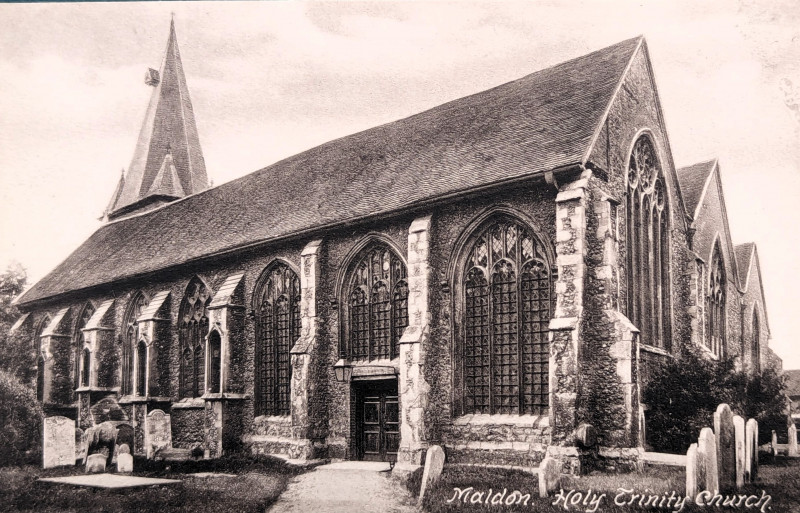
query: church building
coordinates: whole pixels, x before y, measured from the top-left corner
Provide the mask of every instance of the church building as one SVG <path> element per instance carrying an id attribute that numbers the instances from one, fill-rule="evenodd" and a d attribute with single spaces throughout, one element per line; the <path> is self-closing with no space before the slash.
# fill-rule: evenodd
<path id="1" fill-rule="evenodd" d="M 110 199 L 103 224 L 89 239 L 16 301 L 24 314 L 15 325 L 16 336 L 28 337 L 38 359 L 38 393 L 48 415 L 71 416 L 83 430 L 114 414 L 134 427 L 134 454 L 148 455 L 147 422 L 157 409 L 170 416 L 172 453 L 202 452 L 206 459 L 241 450 L 290 458 L 397 461 L 396 471 L 414 469 L 431 444 L 442 445 L 449 462 L 535 467 L 547 454 L 564 461 L 564 472 L 582 472 L 594 465 L 635 466 L 645 446 L 646 410 L 639 397 L 651 370 L 693 345 L 710 359 L 734 358 L 738 367 L 754 371 L 781 363 L 769 347 L 770 331 L 755 244 L 734 244 L 726 215 L 719 160 L 678 168 L 674 164 L 645 39 L 637 37 L 397 121 L 325 143 L 227 183 L 210 187 L 173 23 L 162 67 L 145 75 L 152 94 L 131 162 Z"/>

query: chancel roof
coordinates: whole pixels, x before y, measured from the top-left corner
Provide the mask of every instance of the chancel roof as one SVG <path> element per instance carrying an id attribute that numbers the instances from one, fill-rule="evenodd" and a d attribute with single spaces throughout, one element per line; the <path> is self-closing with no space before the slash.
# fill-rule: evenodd
<path id="1" fill-rule="evenodd" d="M 99 228 L 83 245 L 19 299 L 20 304 L 139 276 L 233 250 L 383 214 L 398 212 L 432 201 L 567 166 L 583 164 L 622 79 L 644 38 L 638 37 L 540 71 L 492 89 L 446 103 L 418 114 L 323 144 L 238 179 L 185 198 L 149 212 L 111 222 Z"/>

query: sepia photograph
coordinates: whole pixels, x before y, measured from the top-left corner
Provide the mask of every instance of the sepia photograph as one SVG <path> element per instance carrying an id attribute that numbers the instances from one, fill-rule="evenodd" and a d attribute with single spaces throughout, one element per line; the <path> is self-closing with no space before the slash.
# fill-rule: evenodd
<path id="1" fill-rule="evenodd" d="M 468 513 L 473 512 L 800 512 L 800 313 L 794 300 L 800 276 L 800 4 L 761 0 L 312 1 L 0 2 L 0 445 L 0 512 Z"/>

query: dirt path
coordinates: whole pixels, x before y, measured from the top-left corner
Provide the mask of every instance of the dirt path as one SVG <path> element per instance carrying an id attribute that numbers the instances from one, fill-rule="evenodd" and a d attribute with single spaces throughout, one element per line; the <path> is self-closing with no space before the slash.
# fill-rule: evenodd
<path id="1" fill-rule="evenodd" d="M 403 486 L 390 478 L 389 472 L 378 471 L 389 466 L 382 464 L 373 464 L 357 462 L 345 462 L 321 466 L 311 471 L 295 477 L 268 513 L 418 513 L 414 499 Z"/>

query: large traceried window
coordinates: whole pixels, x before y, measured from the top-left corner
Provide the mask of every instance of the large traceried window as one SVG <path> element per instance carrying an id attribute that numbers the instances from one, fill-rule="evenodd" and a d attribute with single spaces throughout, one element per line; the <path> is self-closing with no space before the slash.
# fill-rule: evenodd
<path id="1" fill-rule="evenodd" d="M 125 330 L 122 348 L 121 382 L 123 395 L 129 395 L 134 393 L 134 361 L 137 345 L 139 341 L 140 328 L 136 321 L 141 315 L 148 303 L 147 298 L 141 293 L 137 293 L 133 298 L 128 305 L 123 324 Z"/>
<path id="2" fill-rule="evenodd" d="M 708 292 L 706 298 L 706 318 L 707 322 L 706 341 L 706 346 L 714 354 L 718 356 L 724 356 L 726 335 L 726 318 L 725 314 L 726 302 L 726 276 L 724 263 L 719 245 L 715 245 L 709 272 Z"/>
<path id="3" fill-rule="evenodd" d="M 301 330 L 300 305 L 300 282 L 298 276 L 287 264 L 276 264 L 265 271 L 259 281 L 254 302 L 256 321 L 256 364 L 255 415 L 290 415 L 291 364 L 289 352 L 300 336 Z"/>
<path id="4" fill-rule="evenodd" d="M 180 308 L 180 331 L 179 335 L 181 351 L 180 380 L 181 397 L 190 398 L 202 396 L 205 390 L 205 340 L 209 330 L 209 321 L 206 308 L 211 299 L 209 290 L 199 278 L 195 277 L 190 282 L 188 286 Z"/>
<path id="5" fill-rule="evenodd" d="M 624 306 L 626 315 L 640 331 L 641 341 L 645 344 L 671 350 L 669 247 L 669 204 L 664 175 L 652 142 L 647 136 L 642 136 L 635 144 L 631 154 L 628 168 L 626 204 L 626 242 L 627 300 Z"/>
<path id="6" fill-rule="evenodd" d="M 544 414 L 549 406 L 548 373 L 549 351 L 548 328 L 552 312 L 552 279 L 548 259 L 541 243 L 526 226 L 514 220 L 504 218 L 484 226 L 470 247 L 461 278 L 463 311 L 461 354 L 461 381 L 463 389 L 463 413 L 500 414 Z"/>
<path id="7" fill-rule="evenodd" d="M 404 330 L 408 325 L 408 293 L 407 272 L 405 264 L 386 244 L 375 244 L 360 253 L 351 267 L 344 288 L 346 311 L 346 334 L 347 345 L 343 352 L 352 359 L 358 361 L 367 361 L 391 359 L 398 357 L 398 343 Z"/>

